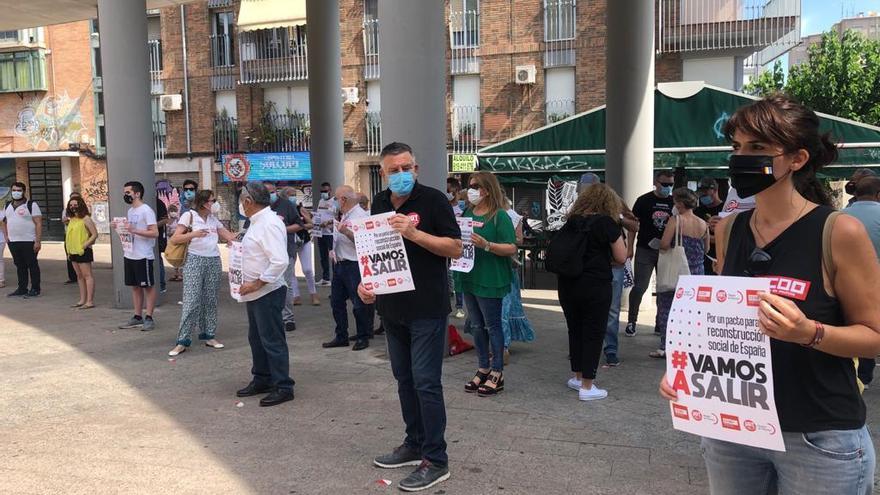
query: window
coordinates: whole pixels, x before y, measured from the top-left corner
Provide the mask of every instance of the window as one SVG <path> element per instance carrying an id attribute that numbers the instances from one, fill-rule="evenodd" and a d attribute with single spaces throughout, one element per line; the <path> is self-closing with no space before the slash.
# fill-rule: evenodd
<path id="1" fill-rule="evenodd" d="M 378 19 L 378 0 L 364 0 L 365 16 L 366 19 Z"/>
<path id="2" fill-rule="evenodd" d="M 0 92 L 13 92 L 24 91 L 45 90 L 45 58 L 42 50 L 34 50 L 20 52 L 0 53 Z"/>
<path id="3" fill-rule="evenodd" d="M 212 62 L 214 67 L 230 66 L 234 64 L 234 47 L 233 24 L 233 12 L 228 11 L 218 12 L 213 14 L 212 33 L 212 47 L 213 53 Z"/>
<path id="4" fill-rule="evenodd" d="M 544 0 L 545 18 L 545 41 L 550 41 L 571 40 L 575 38 L 576 28 L 576 0 Z"/>
<path id="5" fill-rule="evenodd" d="M 0 42 L 18 42 L 18 31 L 14 30 L 9 31 L 0 31 Z"/>
<path id="6" fill-rule="evenodd" d="M 450 5 L 450 37 L 453 48 L 466 48 L 479 46 L 479 0 L 451 0 Z"/>
<path id="7" fill-rule="evenodd" d="M 547 122 L 552 123 L 571 116 L 575 113 L 575 69 L 572 67 L 551 68 L 545 71 L 545 113 Z"/>

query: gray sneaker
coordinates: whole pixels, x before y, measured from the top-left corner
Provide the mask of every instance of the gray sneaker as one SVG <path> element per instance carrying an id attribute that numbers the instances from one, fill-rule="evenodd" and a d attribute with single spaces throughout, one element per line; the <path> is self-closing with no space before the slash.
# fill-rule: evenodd
<path id="1" fill-rule="evenodd" d="M 142 318 L 132 316 L 127 322 L 123 324 L 118 326 L 119 329 L 126 329 L 139 328 L 143 326 L 144 322 Z"/>
<path id="2" fill-rule="evenodd" d="M 418 452 L 405 445 L 399 445 L 392 453 L 374 458 L 374 465 L 379 467 L 392 469 L 407 466 L 417 466 L 421 464 L 422 458 Z"/>
<path id="3" fill-rule="evenodd" d="M 143 323 L 143 327 L 142 325 L 141 331 L 149 331 L 154 330 L 155 326 L 154 320 L 150 317 L 145 317 Z"/>
<path id="4" fill-rule="evenodd" d="M 418 468 L 405 478 L 398 484 L 398 488 L 403 491 L 410 492 L 422 491 L 430 488 L 450 478 L 450 473 L 447 466 L 437 466 L 427 461 L 423 461 Z"/>

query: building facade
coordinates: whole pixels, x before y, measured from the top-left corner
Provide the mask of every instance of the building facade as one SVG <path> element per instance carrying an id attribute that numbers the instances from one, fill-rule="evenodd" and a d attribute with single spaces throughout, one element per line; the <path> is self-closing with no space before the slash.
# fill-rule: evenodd
<path id="1" fill-rule="evenodd" d="M 876 40 L 880 40 L 880 13 L 876 12 L 863 13 L 856 17 L 846 18 L 833 25 L 831 31 L 835 32 L 842 37 L 845 32 L 849 30 L 854 30 L 864 35 L 867 39 Z M 813 34 L 808 36 L 803 37 L 800 44 L 792 49 L 789 54 L 788 65 L 789 68 L 798 65 L 807 61 L 810 47 L 820 43 L 822 39 L 822 34 Z"/>

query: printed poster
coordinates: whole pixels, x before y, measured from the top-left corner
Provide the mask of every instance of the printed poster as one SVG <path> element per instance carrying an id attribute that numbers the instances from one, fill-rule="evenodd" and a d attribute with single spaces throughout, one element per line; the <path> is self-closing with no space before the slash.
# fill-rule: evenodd
<path id="1" fill-rule="evenodd" d="M 377 294 L 387 294 L 411 291 L 415 289 L 409 262 L 402 235 L 391 227 L 387 220 L 396 213 L 388 212 L 351 221 L 351 229 L 354 234 L 354 239 L 362 282 L 365 288 Z"/>
<path id="2" fill-rule="evenodd" d="M 130 233 L 128 227 L 128 222 L 126 217 L 114 217 L 112 223 L 119 237 L 123 250 L 125 256 L 131 256 L 133 249 L 133 234 Z"/>
<path id="3" fill-rule="evenodd" d="M 230 294 L 233 299 L 240 302 L 240 289 L 243 282 L 243 269 L 242 265 L 243 255 L 242 243 L 239 241 L 233 241 L 228 244 L 229 258 L 229 265 L 228 272 L 230 288 Z"/>
<path id="4" fill-rule="evenodd" d="M 758 328 L 758 293 L 771 291 L 771 279 L 764 278 L 706 276 L 680 276 L 667 325 L 667 379 L 678 392 L 679 400 L 669 404 L 675 429 L 714 439 L 778 451 L 785 451 L 774 396 L 770 341 Z"/>
<path id="5" fill-rule="evenodd" d="M 461 231 L 462 251 L 462 256 L 451 261 L 450 269 L 457 272 L 468 273 L 472 270 L 474 265 L 475 251 L 471 236 L 473 232 L 473 219 L 468 217 L 458 217 L 457 220 Z"/>

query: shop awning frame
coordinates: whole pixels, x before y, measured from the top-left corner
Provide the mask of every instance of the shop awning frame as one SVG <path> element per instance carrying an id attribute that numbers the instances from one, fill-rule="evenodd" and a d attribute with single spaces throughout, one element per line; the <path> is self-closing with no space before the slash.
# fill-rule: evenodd
<path id="1" fill-rule="evenodd" d="M 241 0 L 237 21 L 238 32 L 297 26 L 306 24 L 306 0 Z"/>

